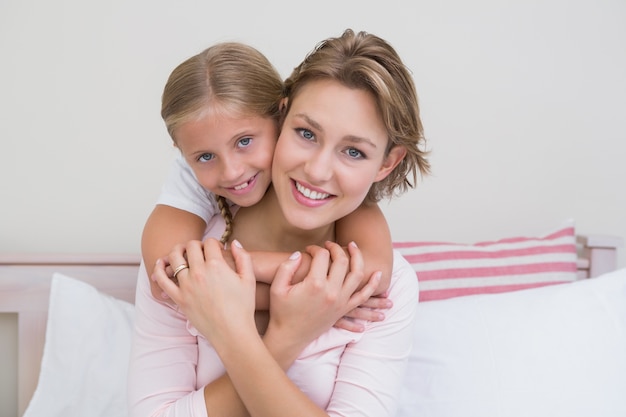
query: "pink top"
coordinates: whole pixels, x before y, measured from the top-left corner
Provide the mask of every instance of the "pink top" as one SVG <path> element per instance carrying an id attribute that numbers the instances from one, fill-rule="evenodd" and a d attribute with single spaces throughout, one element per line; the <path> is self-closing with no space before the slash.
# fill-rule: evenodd
<path id="1" fill-rule="evenodd" d="M 389 292 L 394 307 L 385 311 L 385 321 L 367 323 L 363 334 L 332 328 L 309 345 L 289 369 L 288 374 L 293 382 L 330 416 L 370 416 L 381 417 L 394 415 L 397 405 L 412 343 L 413 326 L 418 300 L 418 285 L 414 270 L 399 253 L 394 252 L 394 265 Z M 152 298 L 147 274 L 142 264 L 139 272 L 136 299 L 136 326 L 129 373 L 129 394 L 130 416 L 207 416 L 202 388 L 225 372 L 220 359 L 208 341 L 193 328 L 177 308 Z"/>

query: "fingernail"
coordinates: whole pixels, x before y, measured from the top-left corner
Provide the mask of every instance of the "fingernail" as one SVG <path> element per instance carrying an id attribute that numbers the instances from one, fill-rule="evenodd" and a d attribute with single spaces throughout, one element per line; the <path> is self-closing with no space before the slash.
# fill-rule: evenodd
<path id="1" fill-rule="evenodd" d="M 298 251 L 296 251 L 291 254 L 289 258 L 290 260 L 294 260 L 298 259 L 301 255 L 302 254 Z"/>
<path id="2" fill-rule="evenodd" d="M 161 295 L 163 299 L 167 299 L 170 297 L 164 292 L 162 292 Z"/>
<path id="3" fill-rule="evenodd" d="M 233 240 L 232 244 L 238 247 L 239 248 L 243 248 L 243 247 L 239 241 L 235 239 L 236 240 Z"/>
<path id="4" fill-rule="evenodd" d="M 348 244 L 355 248 L 358 248 L 357 244 L 355 243 L 357 242 L 352 241 Z"/>
<path id="5" fill-rule="evenodd" d="M 151 278 L 152 281 L 156 282 L 157 280 L 156 275 L 154 274 L 152 274 L 150 278 Z"/>

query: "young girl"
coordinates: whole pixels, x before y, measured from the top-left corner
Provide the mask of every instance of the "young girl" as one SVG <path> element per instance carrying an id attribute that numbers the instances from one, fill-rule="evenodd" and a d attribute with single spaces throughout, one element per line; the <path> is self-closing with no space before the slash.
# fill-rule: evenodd
<path id="1" fill-rule="evenodd" d="M 412 326 L 417 304 L 417 284 L 413 269 L 395 252 L 388 298 L 394 301 L 384 321 L 367 323 L 362 334 L 329 327 L 335 320 L 373 291 L 375 280 L 354 296 L 354 285 L 363 279 L 363 259 L 355 245 L 350 245 L 350 260 L 335 243 L 335 222 L 357 209 L 366 200 L 375 201 L 406 189 L 408 175 L 429 170 L 421 147 L 423 139 L 416 94 L 410 75 L 391 46 L 376 36 L 348 31 L 338 38 L 331 38 L 316 48 L 288 79 L 285 118 L 275 152 L 272 170 L 272 184 L 258 204 L 237 209 L 231 238 L 237 273 L 225 262 L 219 241 L 210 239 L 179 245 L 168 255 L 171 265 L 179 267 L 178 286 L 169 279 L 162 262 L 156 264 L 155 275 L 160 285 L 178 305 L 177 309 L 152 299 L 146 278 L 138 280 L 135 346 L 132 351 L 129 388 L 131 415 L 238 415 L 269 416 L 346 415 L 393 416 L 412 340 Z M 254 320 L 254 262 L 240 246 L 251 249 L 294 252 L 278 271 L 272 285 L 269 325 L 258 328 Z M 310 271 L 300 283 L 293 284 L 290 279 L 301 261 L 301 249 L 306 248 L 313 258 Z M 207 236 L 220 237 L 222 228 L 216 226 Z"/>
<path id="2" fill-rule="evenodd" d="M 171 74 L 164 89 L 161 113 L 175 146 L 181 151 L 181 157 L 177 160 L 155 208 L 146 222 L 142 238 L 142 256 L 149 275 L 156 260 L 167 254 L 175 244 L 201 238 L 206 228 L 220 215 L 226 219 L 226 230 L 221 240 L 227 241 L 232 229 L 231 205 L 246 207 L 256 204 L 265 193 L 271 180 L 271 163 L 278 133 L 279 103 L 284 94 L 284 85 L 278 73 L 266 58 L 254 48 L 238 43 L 223 43 L 211 47 L 179 65 Z M 387 224 L 378 206 L 373 202 L 367 202 L 352 214 L 337 222 L 337 242 L 344 246 L 353 240 L 360 245 L 366 260 L 367 277 L 378 270 L 383 274 L 377 294 L 384 293 L 389 283 L 392 259 L 391 239 Z M 256 280 L 270 284 L 279 263 L 287 259 L 288 253 L 270 253 L 266 251 L 254 253 Z M 300 280 L 308 269 L 308 257 L 297 275 Z M 267 309 L 267 297 L 259 297 L 259 308 Z M 157 299 L 161 297 L 162 291 L 153 283 L 152 290 Z M 361 327 L 345 320 L 339 323 L 357 330 Z M 371 316 L 371 310 L 360 310 L 372 320 L 381 315 Z M 384 307 L 388 302 L 382 299 L 374 306 Z"/>

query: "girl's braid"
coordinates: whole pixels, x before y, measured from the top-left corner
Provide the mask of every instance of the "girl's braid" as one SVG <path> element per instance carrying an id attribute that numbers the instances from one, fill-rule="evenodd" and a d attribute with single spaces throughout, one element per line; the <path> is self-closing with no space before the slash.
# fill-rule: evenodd
<path id="1" fill-rule="evenodd" d="M 228 241 L 232 233 L 232 229 L 233 219 L 229 206 L 226 200 L 223 196 L 218 196 L 217 201 L 220 212 L 225 221 L 225 230 L 220 240 L 225 246 Z"/>

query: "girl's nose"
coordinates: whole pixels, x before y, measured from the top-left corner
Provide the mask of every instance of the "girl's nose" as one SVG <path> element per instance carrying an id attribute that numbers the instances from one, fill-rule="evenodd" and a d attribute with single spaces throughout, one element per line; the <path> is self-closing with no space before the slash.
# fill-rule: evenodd
<path id="1" fill-rule="evenodd" d="M 221 176 L 224 181 L 233 181 L 239 179 L 243 172 L 243 165 L 235 158 L 230 158 L 222 160 L 222 167 Z"/>

